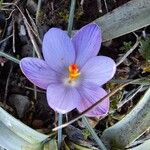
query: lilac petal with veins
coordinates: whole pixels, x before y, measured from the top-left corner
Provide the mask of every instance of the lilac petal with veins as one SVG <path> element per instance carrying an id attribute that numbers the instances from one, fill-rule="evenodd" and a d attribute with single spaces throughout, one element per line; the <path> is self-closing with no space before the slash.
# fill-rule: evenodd
<path id="1" fill-rule="evenodd" d="M 90 82 L 96 84 L 100 86 L 102 85 L 111 79 L 114 75 L 116 71 L 116 65 L 115 63 L 111 58 L 103 56 L 96 56 L 88 60 L 81 70 L 82 78 L 83 78 L 83 82 L 88 82 L 86 83 Z"/>
<path id="2" fill-rule="evenodd" d="M 60 84 L 52 84 L 48 86 L 47 91 L 47 100 L 50 107 L 56 111 L 63 114 L 67 113 L 77 107 L 78 104 L 81 98 L 78 92 L 75 88 L 67 86 L 65 87 L 64 85 Z"/>
<path id="3" fill-rule="evenodd" d="M 87 25 L 82 28 L 76 33 L 72 39 L 73 44 L 74 44 L 76 55 L 76 62 L 79 66 L 80 67 L 81 67 L 92 57 L 97 55 L 100 49 L 102 39 L 101 36 L 101 30 L 99 26 L 95 24 L 89 24 Z"/>
<path id="4" fill-rule="evenodd" d="M 85 83 L 82 85 L 83 86 L 79 88 L 79 92 L 82 98 L 78 106 L 77 105 L 77 109 L 80 111 L 78 112 L 82 112 L 91 106 L 106 95 L 107 95 L 107 92 L 102 88 L 96 85 L 89 83 Z M 100 117 L 104 116 L 108 113 L 109 109 L 109 99 L 107 98 L 108 99 L 104 99 L 101 103 L 91 110 L 85 114 L 86 116 L 93 117 Z"/>
<path id="5" fill-rule="evenodd" d="M 75 59 L 75 52 L 74 47 L 71 40 L 67 34 L 68 33 L 66 33 L 60 29 L 56 28 L 51 28 L 44 36 L 42 48 L 43 48 L 43 52 L 44 58 L 48 65 L 54 70 L 58 72 L 62 72 L 62 71 L 66 66 L 67 68 L 70 64 L 74 63 Z"/>
<path id="6" fill-rule="evenodd" d="M 59 76 L 55 71 L 51 70 L 45 61 L 41 59 L 36 58 L 32 58 L 28 57 L 27 58 L 23 58 L 20 62 L 20 67 L 25 76 L 34 84 L 39 87 L 43 89 L 47 89 L 48 85 L 51 83 L 56 83 L 60 81 Z"/>

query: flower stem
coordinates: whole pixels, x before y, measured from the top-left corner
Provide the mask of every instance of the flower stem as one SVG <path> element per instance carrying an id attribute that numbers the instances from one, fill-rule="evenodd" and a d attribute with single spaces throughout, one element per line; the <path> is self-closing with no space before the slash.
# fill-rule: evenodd
<path id="1" fill-rule="evenodd" d="M 62 142 L 62 128 L 58 130 L 58 150 L 62 149 L 61 148 Z M 63 116 L 60 112 L 58 115 L 58 126 L 62 125 L 62 120 Z"/>
<path id="2" fill-rule="evenodd" d="M 0 51 L 0 56 L 7 58 L 9 60 L 13 61 L 15 63 L 19 64 L 19 60 L 12 56 L 4 52 Z"/>
<path id="3" fill-rule="evenodd" d="M 67 32 L 68 30 L 68 35 L 71 36 L 72 29 L 73 25 L 74 14 L 76 2 L 76 0 L 71 0 L 71 3 L 69 16 L 68 23 L 68 27 Z"/>
<path id="4" fill-rule="evenodd" d="M 71 0 L 71 3 L 69 16 L 68 23 L 68 27 L 67 31 L 69 36 L 71 36 L 72 29 L 74 16 L 74 12 L 75 8 L 76 0 Z M 62 149 L 61 148 L 62 142 L 62 129 L 61 127 L 58 131 L 58 150 Z M 58 126 L 62 125 L 62 121 L 63 115 L 59 113 L 58 116 Z"/>
<path id="5" fill-rule="evenodd" d="M 91 127 L 86 117 L 84 115 L 82 118 L 84 124 L 87 128 L 93 137 L 97 144 L 101 150 L 107 150 L 107 149 L 100 139 L 97 135 L 93 128 Z"/>

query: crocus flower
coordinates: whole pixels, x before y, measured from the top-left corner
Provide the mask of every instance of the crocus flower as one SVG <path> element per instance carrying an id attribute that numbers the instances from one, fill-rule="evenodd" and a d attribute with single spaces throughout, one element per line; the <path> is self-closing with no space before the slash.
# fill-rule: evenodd
<path id="1" fill-rule="evenodd" d="M 20 65 L 21 69 L 24 74 L 32 83 L 41 88 L 46 90 L 47 96 L 47 100 L 50 107 L 56 111 L 63 114 L 68 112 L 76 108 L 79 112 L 83 111 L 107 94 L 105 90 L 101 86 L 113 77 L 116 70 L 116 64 L 111 58 L 103 56 L 95 56 L 98 54 L 101 44 L 102 39 L 101 36 L 101 31 L 99 26 L 93 23 L 87 25 L 82 28 L 71 38 L 67 35 L 67 33 L 58 28 L 51 28 L 44 36 L 42 48 L 44 60 L 37 58 L 33 58 L 29 57 L 21 59 Z M 109 99 L 105 99 L 95 108 L 86 114 L 88 116 L 97 116 L 97 117 L 105 115 L 109 109 Z"/>

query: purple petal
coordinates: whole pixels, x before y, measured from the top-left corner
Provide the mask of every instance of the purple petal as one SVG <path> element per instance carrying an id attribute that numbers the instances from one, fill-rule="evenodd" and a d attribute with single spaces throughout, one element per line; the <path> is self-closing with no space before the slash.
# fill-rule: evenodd
<path id="1" fill-rule="evenodd" d="M 47 93 L 47 98 L 49 106 L 56 111 L 60 113 L 64 114 L 72 110 L 76 107 L 79 102 L 79 101 L 81 98 L 78 92 L 75 88 L 66 86 L 66 88 L 64 85 L 60 84 L 52 84 L 48 86 Z"/>
<path id="2" fill-rule="evenodd" d="M 98 56 L 91 58 L 83 67 L 81 70 L 82 77 L 85 83 L 86 82 L 91 82 L 96 84 L 100 86 L 102 85 L 111 79 L 114 75 L 116 71 L 116 65 L 115 63 L 111 58 L 103 56 Z"/>
<path id="3" fill-rule="evenodd" d="M 89 24 L 80 29 L 75 35 L 72 39 L 75 49 L 76 53 L 76 63 L 80 66 L 78 67 L 82 67 L 85 64 L 88 59 L 92 57 L 97 55 L 99 51 L 101 44 L 102 39 L 101 38 L 101 30 L 99 26 L 93 23 L 91 24 Z"/>
<path id="4" fill-rule="evenodd" d="M 98 86 L 93 84 L 87 83 L 86 85 L 85 83 L 82 87 L 81 86 L 79 91 L 82 98 L 81 102 L 80 100 L 80 105 L 78 105 L 77 110 L 78 108 L 79 112 L 82 112 L 91 106 L 96 102 L 105 96 L 108 93 L 105 90 Z M 90 111 L 85 114 L 86 116 L 93 117 L 100 117 L 104 116 L 108 113 L 109 109 L 109 99 L 104 99 L 101 103 Z"/>
<path id="5" fill-rule="evenodd" d="M 71 40 L 67 34 L 68 33 L 66 33 L 60 29 L 56 28 L 52 28 L 44 35 L 43 44 L 43 52 L 44 58 L 48 65 L 54 70 L 58 72 L 61 72 L 62 68 L 67 67 L 71 64 L 74 63 L 75 57 L 75 53 L 73 45 Z"/>
<path id="6" fill-rule="evenodd" d="M 52 71 L 46 63 L 46 62 L 41 59 L 36 58 L 32 58 L 28 57 L 29 58 L 23 58 L 20 62 L 20 67 L 25 76 L 34 84 L 39 87 L 43 89 L 46 89 L 50 83 L 53 83 L 58 82 L 57 77 L 59 76 L 53 71 Z"/>

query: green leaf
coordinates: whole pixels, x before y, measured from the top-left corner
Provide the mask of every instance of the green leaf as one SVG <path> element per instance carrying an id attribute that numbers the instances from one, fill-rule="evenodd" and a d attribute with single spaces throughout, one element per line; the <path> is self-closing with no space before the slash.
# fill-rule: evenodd
<path id="1" fill-rule="evenodd" d="M 73 144 L 75 149 L 78 150 L 91 150 L 91 148 L 88 148 L 74 143 L 71 144 Z"/>
<path id="2" fill-rule="evenodd" d="M 108 41 L 110 40 L 126 34 L 137 30 L 146 26 L 150 25 L 150 0 L 132 0 L 127 3 L 117 8 L 111 12 L 95 20 L 94 22 L 101 26 L 102 30 L 102 34 L 103 42 Z"/>
<path id="3" fill-rule="evenodd" d="M 98 148 L 92 145 L 94 144 L 88 141 L 82 140 L 77 141 L 73 141 L 67 138 L 65 138 L 63 142 L 63 146 L 65 150 L 69 150 L 73 149 L 78 150 L 96 150 L 100 149 Z"/>
<path id="4" fill-rule="evenodd" d="M 144 142 L 144 143 L 140 145 L 130 149 L 128 150 L 149 150 L 150 148 L 150 139 L 145 141 Z"/>
<path id="5" fill-rule="evenodd" d="M 150 60 L 150 37 L 146 37 L 148 38 L 141 40 L 140 44 L 141 44 L 139 51 L 140 51 L 143 56 L 147 61 Z"/>
<path id="6" fill-rule="evenodd" d="M 12 116 L 4 110 L 1 107 L 0 110 L 0 146 L 6 149 L 11 150 L 42 150 L 43 146 L 42 140 L 43 141 L 48 138 L 48 135 L 45 135 L 40 133 L 36 131 L 24 124 L 23 123 Z"/>
<path id="7" fill-rule="evenodd" d="M 150 110 L 149 112 L 150 104 L 150 88 L 149 88 L 139 102 L 132 111 L 128 114 L 120 121 L 111 127 L 105 130 L 103 133 L 102 137 L 103 141 L 107 146 L 109 149 L 110 147 L 113 149 L 118 148 L 123 149 L 129 144 L 134 141 L 148 129 L 150 124 Z"/>
<path id="8" fill-rule="evenodd" d="M 58 149 L 57 145 L 56 140 L 53 139 L 51 140 L 47 143 L 44 144 L 44 149 L 42 150 L 58 150 Z"/>
<path id="9" fill-rule="evenodd" d="M 93 146 L 89 147 L 88 147 L 81 145 L 75 143 L 71 141 L 66 142 L 68 143 L 65 142 L 66 146 L 67 144 L 67 149 L 69 150 L 70 147 L 70 149 L 74 148 L 76 150 L 97 150 L 99 149 Z"/>

